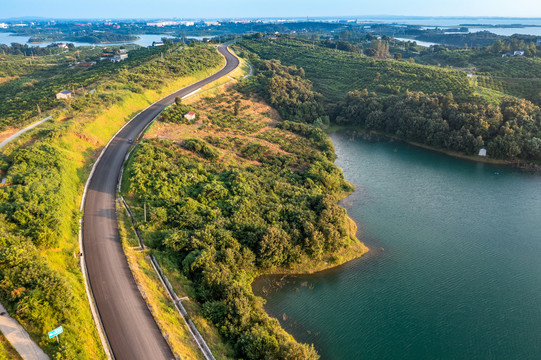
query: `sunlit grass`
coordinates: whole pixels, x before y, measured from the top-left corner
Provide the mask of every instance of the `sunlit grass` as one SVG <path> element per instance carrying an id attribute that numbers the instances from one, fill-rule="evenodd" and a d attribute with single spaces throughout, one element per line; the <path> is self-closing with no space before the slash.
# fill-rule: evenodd
<path id="1" fill-rule="evenodd" d="M 0 334 L 0 360 L 22 360 L 22 358 L 18 353 L 11 345 L 9 342 L 1 332 Z"/>
<path id="2" fill-rule="evenodd" d="M 107 108 L 100 106 L 91 109 L 84 113 L 74 114 L 64 112 L 59 113 L 55 120 L 48 122 L 24 135 L 2 150 L 7 156 L 22 146 L 27 146 L 40 141 L 40 131 L 44 129 L 61 129 L 60 134 L 48 143 L 62 150 L 68 165 L 63 175 L 69 184 L 66 196 L 67 206 L 71 215 L 60 224 L 60 237 L 56 248 L 42 251 L 43 256 L 51 268 L 58 272 L 70 285 L 73 295 L 70 307 L 78 310 L 70 312 L 67 324 L 57 324 L 65 327 L 63 337 L 65 342 L 78 342 L 84 350 L 84 359 L 106 359 L 88 304 L 84 283 L 76 255 L 80 252 L 78 241 L 79 210 L 83 189 L 92 165 L 107 142 L 121 127 L 137 113 L 152 103 L 173 92 L 218 71 L 225 64 L 225 59 L 219 66 L 195 73 L 169 82 L 157 90 L 150 90 L 137 94 L 125 91 L 118 93 L 120 100 Z M 55 352 L 57 344 L 47 338 L 47 334 L 32 328 L 30 324 L 24 324 L 33 338 L 50 354 Z"/>

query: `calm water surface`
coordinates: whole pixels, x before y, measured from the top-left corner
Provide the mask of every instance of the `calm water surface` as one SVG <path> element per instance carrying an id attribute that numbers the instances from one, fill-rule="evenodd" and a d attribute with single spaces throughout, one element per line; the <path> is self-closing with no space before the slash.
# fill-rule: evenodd
<path id="1" fill-rule="evenodd" d="M 541 176 L 524 173 L 508 168 L 463 161 L 400 143 L 370 141 L 354 138 L 345 132 L 332 135 L 338 156 L 337 164 L 343 169 L 347 179 L 356 186 L 356 191 L 342 203 L 359 226 L 359 236 L 372 250 L 369 255 L 339 268 L 315 275 L 289 278 L 282 282 L 282 286 L 273 286 L 277 279 L 261 279 L 254 284 L 254 291 L 259 294 L 266 288 L 267 311 L 279 319 L 283 326 L 299 340 L 314 343 L 324 359 L 541 359 Z"/>
<path id="2" fill-rule="evenodd" d="M 171 38 L 171 35 L 138 34 L 138 40 L 131 42 L 124 42 L 110 43 L 96 44 L 81 42 L 64 41 L 64 40 L 55 41 L 54 43 L 64 42 L 65 43 L 72 43 L 76 46 L 114 46 L 130 44 L 135 44 L 146 47 L 151 46 L 154 41 L 158 42 L 164 37 Z M 11 43 L 27 44 L 29 46 L 33 46 L 46 47 L 54 42 L 34 43 L 27 43 L 30 37 L 26 36 L 14 36 L 10 33 L 0 32 L 0 44 L 12 45 Z M 202 40 L 213 36 L 204 37 L 196 36 L 188 36 L 186 38 L 191 39 Z"/>

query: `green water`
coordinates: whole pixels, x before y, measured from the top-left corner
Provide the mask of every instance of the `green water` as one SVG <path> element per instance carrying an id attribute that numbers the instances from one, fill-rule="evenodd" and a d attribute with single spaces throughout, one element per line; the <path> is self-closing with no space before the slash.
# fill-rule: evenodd
<path id="1" fill-rule="evenodd" d="M 403 144 L 362 140 L 344 132 L 332 135 L 338 155 L 337 164 L 343 169 L 347 179 L 355 185 L 356 191 L 342 203 L 359 226 L 359 238 L 372 249 L 370 254 L 336 269 L 311 276 L 290 277 L 275 287 L 276 279 L 260 279 L 254 285 L 255 293 L 262 294 L 262 288 L 270 290 L 266 295 L 268 312 L 279 319 L 283 326 L 300 341 L 314 343 L 324 359 L 541 359 L 541 176 L 524 173 L 505 167 L 468 162 Z"/>

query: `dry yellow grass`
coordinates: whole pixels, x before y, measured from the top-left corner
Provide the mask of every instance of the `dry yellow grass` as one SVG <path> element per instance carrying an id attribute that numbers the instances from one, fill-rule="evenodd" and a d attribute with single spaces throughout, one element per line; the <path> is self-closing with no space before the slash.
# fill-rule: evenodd
<path id="1" fill-rule="evenodd" d="M 274 129 L 281 118 L 277 111 L 261 100 L 255 98 L 243 99 L 238 92 L 234 90 L 233 85 L 238 81 L 234 80 L 221 85 L 216 92 L 208 93 L 201 93 L 197 96 L 183 101 L 183 103 L 195 107 L 201 114 L 198 123 L 190 125 L 185 124 L 179 125 L 157 121 L 145 134 L 144 138 L 149 139 L 153 138 L 179 141 L 190 138 L 197 138 L 202 139 L 208 136 L 223 138 L 229 136 L 241 140 L 252 141 L 256 140 L 275 154 L 286 154 L 279 145 L 257 138 L 258 135 Z M 224 103 L 208 101 L 216 96 L 224 96 L 228 98 L 237 98 L 240 103 L 239 117 L 250 119 L 252 123 L 260 125 L 261 129 L 249 134 L 240 133 L 234 128 L 227 130 L 213 127 L 208 115 L 222 111 L 219 107 Z M 251 161 L 239 157 L 233 149 L 219 149 L 225 164 L 243 165 L 242 166 L 260 164 L 256 161 Z"/>
<path id="2" fill-rule="evenodd" d="M 182 318 L 177 312 L 173 303 L 169 297 L 158 276 L 154 270 L 148 258 L 148 250 L 141 250 L 137 244 L 138 240 L 131 226 L 131 221 L 123 207 L 117 206 L 119 229 L 121 235 L 124 252 L 131 270 L 144 298 L 148 305 L 159 327 L 175 355 L 183 359 L 189 359 L 200 360 L 205 359 L 197 346 Z"/>

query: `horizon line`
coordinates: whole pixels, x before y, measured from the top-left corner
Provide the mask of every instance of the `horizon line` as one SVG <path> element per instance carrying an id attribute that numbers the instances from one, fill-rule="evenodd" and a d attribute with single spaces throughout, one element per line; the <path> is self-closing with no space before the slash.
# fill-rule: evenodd
<path id="1" fill-rule="evenodd" d="M 443 19 L 473 19 L 477 18 L 486 19 L 518 19 L 541 20 L 541 17 L 528 17 L 506 16 L 472 15 L 459 16 L 455 15 L 451 16 L 439 15 L 399 15 L 377 14 L 375 15 L 341 15 L 331 16 L 327 15 L 309 16 L 270 16 L 271 17 L 259 16 L 231 17 L 141 17 L 49 17 L 29 15 L 17 16 L 12 16 L 8 18 L 0 18 L 0 21 L 13 21 L 26 19 L 29 20 L 114 20 L 201 20 L 230 20 L 234 19 L 253 20 L 259 20 L 264 19 L 273 20 L 292 19 L 290 20 L 301 19 L 343 19 L 366 18 L 374 17 L 375 18 L 397 18 L 420 19 L 440 18 Z"/>

